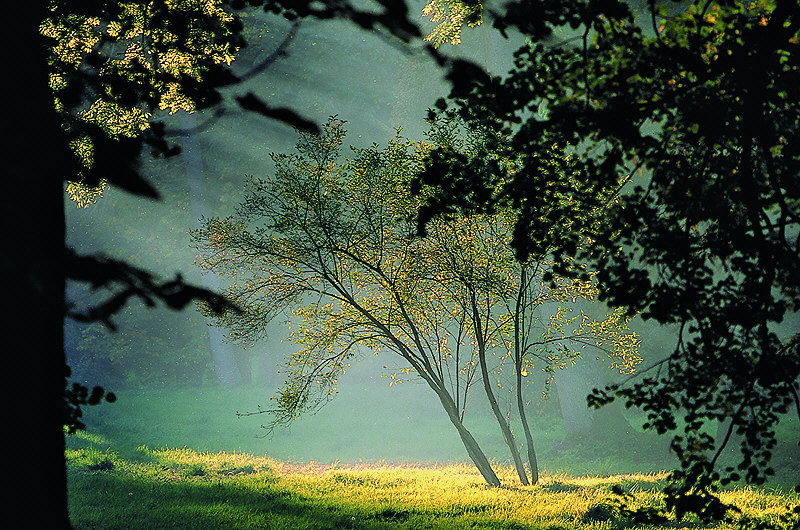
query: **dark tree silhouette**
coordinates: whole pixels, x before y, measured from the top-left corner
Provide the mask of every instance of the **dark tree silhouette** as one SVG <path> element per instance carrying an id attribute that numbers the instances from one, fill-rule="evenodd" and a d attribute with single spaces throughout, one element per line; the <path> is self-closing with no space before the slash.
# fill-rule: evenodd
<path id="1" fill-rule="evenodd" d="M 419 185 L 435 191 L 420 212 L 420 229 L 431 217 L 511 205 L 520 215 L 514 238 L 520 257 L 551 254 L 558 263 L 555 272 L 568 273 L 573 263 L 588 263 L 598 274 L 604 299 L 610 304 L 679 329 L 671 354 L 624 384 L 597 391 L 589 400 L 596 407 L 617 398 L 648 411 L 648 427 L 660 433 L 673 432 L 672 448 L 681 462 L 667 490 L 668 505 L 679 515 L 692 511 L 704 518 L 720 518 L 727 510 L 713 494 L 718 485 L 737 480 L 760 484 L 771 472 L 769 464 L 780 417 L 795 408 L 799 414 L 800 336 L 797 329 L 779 325 L 800 306 L 800 5 L 796 0 L 781 0 L 744 3 L 706 1 L 696 2 L 548 1 L 512 3 L 493 15 L 496 28 L 523 32 L 532 43 L 517 50 L 513 69 L 504 78 L 494 78 L 468 67 L 453 70 L 453 100 L 467 120 L 491 126 L 510 141 L 508 150 L 524 157 L 523 167 L 509 179 L 486 170 L 487 160 L 460 159 L 442 150 L 433 153 Z M 552 211 L 550 198 L 560 190 L 542 166 L 553 143 L 574 154 L 582 179 L 570 191 L 575 201 L 560 211 Z M 600 190 L 629 173 L 634 179 L 607 209 L 596 209 Z M 722 449 L 733 433 L 741 436 L 741 457 L 737 466 L 717 468 Z M 700 427 L 728 421 L 719 444 Z M 584 213 L 593 211 L 605 212 L 601 219 Z M 580 250 L 587 236 L 592 244 Z"/>

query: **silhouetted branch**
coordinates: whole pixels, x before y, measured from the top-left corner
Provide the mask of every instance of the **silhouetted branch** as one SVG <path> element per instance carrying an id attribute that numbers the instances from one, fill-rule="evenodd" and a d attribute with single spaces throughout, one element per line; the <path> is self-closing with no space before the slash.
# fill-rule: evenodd
<path id="1" fill-rule="evenodd" d="M 278 120 L 293 126 L 302 131 L 318 134 L 320 129 L 315 123 L 304 118 L 293 110 L 287 107 L 273 107 L 267 104 L 260 98 L 251 92 L 243 96 L 237 96 L 235 99 L 243 109 L 255 112 L 269 118 Z"/>
<path id="2" fill-rule="evenodd" d="M 278 59 L 287 55 L 286 50 L 299 29 L 301 21 L 296 19 L 280 44 L 272 53 L 259 63 L 242 74 L 236 75 L 237 82 L 241 83 L 252 78 L 261 73 L 262 73 Z M 201 123 L 191 128 L 169 128 L 164 130 L 163 135 L 167 137 L 186 136 L 205 131 L 211 125 L 224 115 L 228 114 L 221 102 L 213 108 L 213 115 Z M 296 125 L 295 123 L 287 122 L 291 125 Z"/>
<path id="3" fill-rule="evenodd" d="M 118 289 L 111 296 L 101 303 L 81 312 L 77 312 L 67 309 L 67 316 L 79 322 L 102 322 L 110 329 L 116 331 L 116 327 L 111 318 L 119 312 L 130 299 L 135 297 L 140 299 L 149 307 L 154 307 L 158 301 L 175 310 L 181 310 L 193 301 L 203 302 L 215 313 L 221 313 L 228 310 L 241 311 L 238 307 L 224 297 L 212 291 L 184 283 L 181 275 L 177 273 L 174 280 L 160 282 L 146 270 L 134 267 L 122 261 L 96 256 L 79 256 L 71 249 L 67 249 L 66 264 L 66 277 L 71 280 L 88 283 L 94 291 L 99 288 Z"/>

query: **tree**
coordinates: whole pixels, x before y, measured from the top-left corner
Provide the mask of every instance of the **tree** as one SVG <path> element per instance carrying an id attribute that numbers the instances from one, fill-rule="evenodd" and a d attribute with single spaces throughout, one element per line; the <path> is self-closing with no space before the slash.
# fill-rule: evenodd
<path id="1" fill-rule="evenodd" d="M 552 275 L 551 264 L 541 255 L 521 262 L 516 257 L 511 242 L 515 213 L 507 206 L 492 214 L 476 214 L 450 218 L 445 222 L 434 221 L 426 228 L 425 237 L 430 254 L 424 261 L 442 271 L 448 281 L 449 303 L 467 317 L 487 399 L 509 449 L 521 483 L 529 483 L 513 432 L 501 411 L 494 390 L 497 374 L 490 375 L 487 354 L 512 361 L 517 414 L 524 432 L 532 484 L 538 482 L 538 469 L 533 440 L 526 412 L 523 379 L 535 365 L 552 376 L 557 369 L 573 365 L 587 347 L 600 348 L 607 353 L 620 373 L 631 373 L 640 359 L 637 353 L 638 339 L 627 327 L 627 319 L 620 311 L 592 318 L 577 306 L 581 303 L 591 304 L 598 291 L 591 279 L 554 277 L 552 282 L 544 282 L 545 278 Z M 506 149 L 493 152 L 489 149 L 500 144 L 488 141 L 495 136 L 490 129 L 477 124 L 467 128 L 452 113 L 439 117 L 431 116 L 428 137 L 431 147 L 458 157 L 474 172 L 490 171 L 508 178 L 518 170 L 516 157 Z M 554 147 L 549 156 L 549 171 L 568 181 L 572 176 L 570 160 Z M 550 207 L 557 211 L 573 198 L 557 192 L 551 195 Z M 414 189 L 417 194 L 423 196 L 436 191 L 426 186 Z M 563 226 L 550 229 L 564 230 Z"/>
<path id="2" fill-rule="evenodd" d="M 161 310 L 144 310 L 133 302 L 115 317 L 121 331 L 113 332 L 100 322 L 88 324 L 76 323 L 68 319 L 65 323 L 65 350 L 67 363 L 71 371 L 71 379 L 86 385 L 98 385 L 105 389 L 119 390 L 132 389 L 172 388 L 189 386 L 196 387 L 216 382 L 213 360 L 207 353 L 208 349 L 203 340 L 207 333 L 207 324 L 200 314 L 188 319 L 184 313 Z"/>
<path id="3" fill-rule="evenodd" d="M 571 370 L 587 348 L 602 348 L 621 373 L 631 373 L 638 362 L 637 339 L 627 328 L 627 318 L 619 311 L 594 319 L 576 306 L 581 302 L 591 303 L 596 295 L 596 286 L 589 280 L 558 278 L 554 284 L 542 280 L 549 271 L 549 264 L 541 261 L 517 262 L 510 241 L 510 223 L 501 216 L 477 215 L 436 225 L 425 237 L 425 263 L 439 271 L 447 286 L 447 304 L 458 312 L 460 322 L 466 322 L 469 339 L 476 356 L 481 381 L 488 403 L 508 448 L 521 483 L 525 485 L 538 483 L 538 467 L 532 432 L 527 414 L 526 379 L 533 370 L 542 370 L 551 379 L 563 369 Z M 530 479 L 520 454 L 520 445 L 501 406 L 495 388 L 503 385 L 502 366 L 510 363 L 513 380 L 510 385 L 516 411 L 524 436 Z"/>
<path id="4" fill-rule="evenodd" d="M 269 180 L 252 180 L 245 198 L 232 218 L 206 220 L 194 236 L 201 268 L 232 278 L 228 297 L 245 312 L 225 314 L 218 320 L 231 330 L 231 338 L 249 344 L 263 337 L 268 323 L 281 313 L 300 321 L 292 336 L 301 348 L 289 359 L 287 380 L 275 400 L 273 425 L 290 422 L 302 413 L 318 408 L 334 395 L 336 382 L 360 346 L 397 355 L 408 365 L 403 370 L 422 379 L 437 396 L 473 462 L 489 484 L 500 484 L 483 452 L 463 423 L 469 391 L 478 376 L 524 485 L 529 482 L 514 436 L 492 390 L 496 377 L 489 365 L 489 356 L 505 357 L 514 340 L 524 348 L 517 352 L 519 364 L 537 353 L 542 360 L 568 355 L 533 350 L 535 346 L 565 350 L 573 343 L 612 341 L 622 335 L 620 321 L 592 322 L 585 315 L 572 331 L 563 328 L 573 323 L 558 314 L 539 330 L 540 342 L 528 337 L 533 320 L 512 327 L 513 317 L 527 316 L 542 304 L 586 295 L 592 289 L 573 280 L 556 290 L 533 281 L 541 275 L 520 267 L 509 244 L 508 221 L 501 216 L 478 216 L 438 225 L 424 238 L 415 238 L 413 216 L 419 203 L 409 192 L 410 181 L 419 170 L 420 151 L 431 148 L 426 144 L 414 144 L 396 135 L 386 148 L 356 149 L 353 158 L 340 161 L 340 146 L 344 137 L 343 122 L 331 120 L 319 136 L 302 133 L 296 155 L 273 155 L 277 170 Z M 519 286 L 519 270 L 527 270 L 529 281 Z M 539 475 L 534 457 L 529 461 L 534 478 Z M 529 297 L 526 301 L 517 300 L 520 292 Z M 534 454 L 529 430 L 529 454 Z M 518 391 L 521 404 L 523 399 L 520 381 Z"/>
<path id="5" fill-rule="evenodd" d="M 103 99 L 143 111 L 134 100 L 152 104 L 162 97 L 155 83 L 172 95 L 188 96 L 199 106 L 213 101 L 219 85 L 232 79 L 212 65 L 205 48 L 192 58 L 190 35 L 208 43 L 238 42 L 236 21 L 208 15 L 204 9 L 219 11 L 215 2 L 97 2 L 79 3 L 52 1 L 9 5 L 6 11 L 16 30 L 3 33 L 4 47 L 15 52 L 14 83 L 9 83 L 9 94 L 14 98 L 6 112 L 4 137 L 11 155 L 6 167 L 9 175 L 25 176 L 25 185 L 36 193 L 35 209 L 17 193 L 5 193 L 0 203 L 9 251 L 0 260 L 5 278 L 9 278 L 5 299 L 13 310 L 5 318 L 7 349 L 12 352 L 7 373 L 27 379 L 16 393 L 26 399 L 34 396 L 39 402 L 35 411 L 12 406 L 9 423 L 31 440 L 38 457 L 25 461 L 16 458 L 12 474 L 26 482 L 15 490 L 26 497 L 32 490 L 49 503 L 50 509 L 36 513 L 37 521 L 50 528 L 68 527 L 63 425 L 73 420 L 81 405 L 104 397 L 83 387 L 74 392 L 65 390 L 63 323 L 66 310 L 64 291 L 66 277 L 98 287 L 108 286 L 115 290 L 107 301 L 88 313 L 73 316 L 113 323 L 111 317 L 132 296 L 178 309 L 199 298 L 219 307 L 226 302 L 213 293 L 184 284 L 180 277 L 165 281 L 117 260 L 74 255 L 64 245 L 64 189 L 67 182 L 101 183 L 102 179 L 140 196 L 157 197 L 154 187 L 139 175 L 136 161 L 144 145 L 160 153 L 175 152 L 159 138 L 159 127 L 151 126 L 148 133 L 128 138 L 122 131 L 142 130 L 143 121 L 127 122 L 107 136 L 100 115 L 107 115 L 116 122 L 118 108 L 104 103 L 82 118 L 67 111 L 85 111 L 81 105 Z M 384 9 L 367 13 L 342 2 L 291 2 L 301 16 L 347 17 L 360 27 L 382 26 L 408 40 L 416 33 L 398 3 L 387 2 Z M 141 42 L 158 44 L 152 51 L 175 50 L 179 70 L 167 72 L 175 63 L 160 64 L 157 73 L 149 69 L 141 54 L 129 54 L 130 63 L 108 61 L 117 41 L 126 41 L 127 31 L 143 30 Z M 241 96 L 240 103 L 246 109 L 302 126 L 305 122 L 291 109 L 274 109 L 254 96 Z M 210 68 L 198 77 L 180 68 L 188 63 Z M 264 7 L 280 12 L 281 2 L 270 2 Z"/>
<path id="6" fill-rule="evenodd" d="M 208 292 L 186 286 L 180 278 L 163 283 L 148 273 L 111 260 L 76 256 L 64 248 L 64 183 L 68 180 L 95 184 L 105 177 L 128 191 L 153 197 L 156 192 L 136 173 L 136 158 L 144 144 L 160 150 L 165 147 L 156 135 L 128 136 L 141 128 L 141 121 L 120 121 L 116 105 L 131 104 L 138 97 L 151 104 L 159 91 L 148 92 L 144 66 L 134 60 L 126 66 L 107 60 L 115 32 L 124 39 L 120 32 L 141 26 L 142 21 L 127 9 L 136 9 L 136 5 L 121 6 L 116 3 L 94 3 L 77 6 L 62 2 L 9 7 L 18 31 L 8 34 L 7 47 L 20 51 L 15 88 L 18 100 L 28 104 L 11 104 L 7 118 L 9 147 L 15 154 L 8 168 L 11 174 L 27 176 L 30 188 L 37 190 L 38 205 L 34 213 L 30 204 L 4 193 L 2 208 L 10 249 L 30 249 L 24 257 L 4 252 L 3 273 L 14 280 L 7 296 L 16 309 L 6 323 L 14 332 L 8 347 L 20 354 L 13 356 L 11 372 L 32 379 L 24 392 L 40 400 L 39 415 L 23 410 L 13 413 L 11 423 L 39 445 L 38 457 L 14 474 L 21 477 L 54 477 L 18 491 L 38 491 L 53 507 L 39 516 L 46 527 L 68 527 L 63 426 L 79 427 L 80 405 L 101 400 L 105 392 L 74 386 L 69 392 L 65 387 L 63 321 L 67 308 L 64 297 L 65 277 L 95 285 L 114 285 L 118 290 L 88 314 L 76 314 L 76 318 L 107 320 L 131 296 L 180 308 L 199 296 L 219 307 L 222 299 Z M 160 26 L 174 23 L 187 31 L 205 19 L 211 42 L 230 42 L 230 28 L 213 17 L 196 16 L 174 4 L 172 11 L 159 4 L 150 15 L 162 15 L 148 30 L 156 33 Z M 213 87 L 202 88 L 187 82 L 194 97 L 213 92 Z M 176 83 L 185 82 L 183 71 L 170 75 Z M 183 45 L 162 42 L 161 52 Z M 211 63 L 210 58 L 200 57 L 198 69 Z M 167 74 L 157 78 L 166 83 Z M 161 35 L 175 35 L 170 30 Z"/>
<path id="7" fill-rule="evenodd" d="M 410 143 L 396 136 L 384 151 L 375 147 L 356 151 L 353 160 L 340 164 L 339 155 L 345 124 L 332 119 L 323 127 L 321 136 L 302 135 L 295 155 L 273 155 L 277 173 L 270 180 L 253 180 L 235 218 L 206 220 L 195 234 L 201 268 L 234 278 L 228 295 L 245 313 L 226 313 L 222 319 L 234 338 L 249 344 L 261 337 L 271 319 L 289 310 L 302 321 L 293 335 L 300 348 L 289 360 L 287 380 L 276 398 L 275 424 L 291 421 L 302 413 L 316 408 L 332 397 L 337 379 L 344 372 L 358 345 L 384 349 L 397 355 L 434 391 L 475 465 L 489 484 L 500 484 L 485 455 L 463 423 L 463 404 L 474 374 L 472 355 L 460 352 L 464 328 L 444 303 L 443 285 L 431 278 L 413 237 L 411 216 L 416 205 L 405 190 L 415 165 Z"/>
<path id="8" fill-rule="evenodd" d="M 552 252 L 557 263 L 556 271 L 566 273 L 573 263 L 587 263 L 597 274 L 603 301 L 679 329 L 671 354 L 630 380 L 595 393 L 590 402 L 598 406 L 617 397 L 648 410 L 648 427 L 661 433 L 673 432 L 672 447 L 681 462 L 667 490 L 667 504 L 679 515 L 692 511 L 704 518 L 722 517 L 726 509 L 713 494 L 719 484 L 741 479 L 760 484 L 771 472 L 769 464 L 776 422 L 794 406 L 800 415 L 798 388 L 800 357 L 798 331 L 779 327 L 784 317 L 796 313 L 800 296 L 800 150 L 798 39 L 800 5 L 790 0 L 752 2 L 710 1 L 679 5 L 654 2 L 635 14 L 626 2 L 512 2 L 503 13 L 495 14 L 495 27 L 520 30 L 531 42 L 515 53 L 515 66 L 504 79 L 480 75 L 459 79 L 451 95 L 468 122 L 479 122 L 503 131 L 522 158 L 521 169 L 505 182 L 489 173 L 463 172 L 464 160 L 436 153 L 423 180 L 439 188 L 421 211 L 420 224 L 437 215 L 509 205 L 519 213 L 515 241 L 520 257 Z M 556 141 L 574 156 L 580 195 L 589 198 L 618 181 L 620 175 L 639 175 L 608 209 L 602 222 L 575 220 L 566 209 L 561 218 L 572 223 L 571 232 L 552 233 L 538 222 L 542 212 L 552 212 L 539 195 L 550 177 L 540 171 L 545 152 Z M 716 469 L 721 449 L 734 432 L 743 436 L 739 465 Z M 730 426 L 719 446 L 700 429 L 704 424 L 728 419 Z M 579 245 L 589 235 L 590 246 Z"/>

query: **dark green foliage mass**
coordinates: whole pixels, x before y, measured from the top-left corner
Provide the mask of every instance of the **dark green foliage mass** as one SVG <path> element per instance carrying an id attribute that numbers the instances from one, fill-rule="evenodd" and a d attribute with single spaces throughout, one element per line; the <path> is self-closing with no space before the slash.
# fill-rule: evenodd
<path id="1" fill-rule="evenodd" d="M 521 258 L 544 253 L 554 256 L 562 273 L 583 262 L 598 272 L 603 298 L 610 304 L 679 329 L 669 355 L 625 384 L 597 391 L 589 400 L 596 407 L 617 398 L 648 412 L 648 426 L 660 433 L 672 432 L 672 448 L 681 462 L 667 494 L 676 513 L 694 512 L 706 518 L 721 516 L 726 509 L 711 494 L 719 484 L 742 479 L 757 484 L 769 477 L 776 422 L 787 412 L 799 412 L 800 338 L 795 322 L 800 299 L 800 5 L 794 0 L 674 2 L 651 1 L 640 7 L 635 2 L 574 0 L 567 2 L 513 2 L 504 13 L 494 13 L 496 27 L 523 32 L 529 43 L 516 51 L 514 67 L 503 78 L 469 74 L 456 78 L 451 97 L 465 119 L 493 127 L 521 160 L 522 168 L 511 176 L 491 171 L 485 160 L 469 160 L 434 151 L 419 184 L 432 198 L 420 212 L 420 226 L 438 215 L 510 205 L 519 212 L 515 243 Z M 545 166 L 554 143 L 574 155 L 573 169 L 581 177 L 570 191 L 575 201 L 556 213 L 549 206 L 553 183 Z M 739 464 L 718 469 L 721 450 L 734 434 L 742 440 Z M 544 211 L 572 227 L 570 231 L 544 229 L 539 219 Z M 609 201 L 601 194 L 626 174 L 633 180 Z M 729 426 L 717 441 L 700 428 L 717 421 Z M 576 218 L 574 211 L 594 212 Z"/>

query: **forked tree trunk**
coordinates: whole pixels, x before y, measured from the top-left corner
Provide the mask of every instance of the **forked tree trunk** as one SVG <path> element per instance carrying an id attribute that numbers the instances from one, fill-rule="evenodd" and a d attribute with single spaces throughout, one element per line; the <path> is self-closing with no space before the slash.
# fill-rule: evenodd
<path id="1" fill-rule="evenodd" d="M 500 481 L 482 449 L 469 431 L 463 424 L 458 408 L 449 392 L 439 379 L 433 376 L 424 366 L 419 364 L 411 354 L 402 356 L 407 360 L 414 370 L 428 385 L 437 395 L 449 419 L 457 431 L 470 458 L 489 486 L 500 486 Z M 387 334 L 401 349 L 406 348 L 404 344 L 386 330 Z"/>
<path id="2" fill-rule="evenodd" d="M 486 363 L 485 338 L 479 318 L 477 303 L 473 294 L 471 299 L 475 337 L 478 344 L 479 364 L 483 382 L 483 386 L 492 411 L 497 421 L 502 433 L 504 440 L 510 451 L 514 465 L 520 480 L 523 485 L 529 485 L 529 480 L 512 432 L 508 423 L 501 412 L 492 388 Z"/>
<path id="3" fill-rule="evenodd" d="M 469 456 L 487 483 L 492 486 L 499 486 L 500 482 L 497 476 L 493 470 L 489 461 L 477 442 L 466 427 L 464 426 L 454 402 L 451 396 L 444 390 L 440 388 L 435 388 L 431 382 L 427 381 L 429 385 L 436 393 L 439 398 L 448 417 L 456 429 Z"/>
<path id="4" fill-rule="evenodd" d="M 486 366 L 485 353 L 483 347 L 480 347 L 479 360 L 482 376 L 484 388 L 493 413 L 497 421 L 503 435 L 504 440 L 510 451 L 514 464 L 516 470 L 520 480 L 523 485 L 529 485 L 528 477 L 519 450 L 516 445 L 516 441 L 508 423 L 502 414 L 491 386 L 489 378 L 488 370 Z"/>

